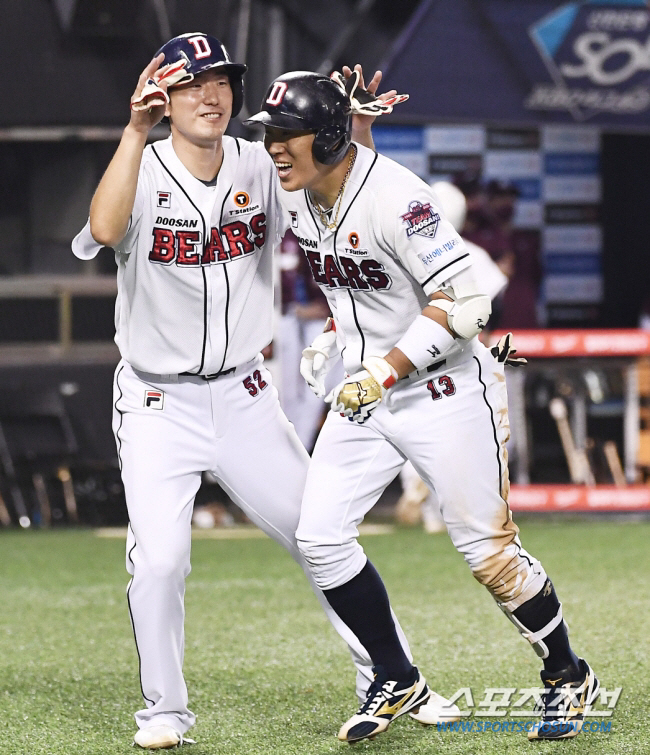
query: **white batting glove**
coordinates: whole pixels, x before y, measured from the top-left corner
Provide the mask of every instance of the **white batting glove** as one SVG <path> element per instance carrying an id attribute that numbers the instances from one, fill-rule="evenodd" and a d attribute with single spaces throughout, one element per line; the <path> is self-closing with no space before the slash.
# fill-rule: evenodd
<path id="1" fill-rule="evenodd" d="M 162 81 L 166 82 L 167 87 L 171 86 L 179 81 L 187 75 L 185 71 L 186 60 L 180 60 L 167 65 L 155 72 L 152 77 L 148 79 L 141 93 L 131 101 L 131 109 L 137 111 L 149 110 L 157 106 L 165 105 L 169 103 L 169 96 L 166 90 L 159 85 Z"/>
<path id="2" fill-rule="evenodd" d="M 360 72 L 354 69 L 347 81 L 341 72 L 335 71 L 330 76 L 347 95 L 350 99 L 353 115 L 364 115 L 377 116 L 391 113 L 394 106 L 409 99 L 409 95 L 400 95 L 396 94 L 389 97 L 378 97 L 360 86 Z"/>
<path id="3" fill-rule="evenodd" d="M 331 404 L 332 411 L 339 413 L 361 424 L 366 421 L 385 396 L 387 392 L 397 381 L 397 373 L 394 369 L 385 359 L 378 357 L 369 357 L 361 363 L 365 369 L 350 376 L 343 381 L 329 393 L 325 400 Z"/>
<path id="4" fill-rule="evenodd" d="M 315 338 L 311 345 L 303 350 L 300 365 L 300 373 L 315 395 L 319 398 L 323 398 L 325 394 L 325 378 L 331 368 L 333 362 L 338 353 L 336 345 L 336 332 L 333 319 L 329 317 L 326 323 L 325 330 Z"/>

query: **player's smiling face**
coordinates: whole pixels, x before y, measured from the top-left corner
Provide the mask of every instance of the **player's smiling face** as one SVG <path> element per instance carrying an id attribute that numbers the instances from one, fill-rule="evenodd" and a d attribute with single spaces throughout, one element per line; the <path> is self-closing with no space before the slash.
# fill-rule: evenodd
<path id="1" fill-rule="evenodd" d="M 170 117 L 173 131 L 194 144 L 209 146 L 222 137 L 228 125 L 232 110 L 233 96 L 228 76 L 209 70 L 196 76 L 191 82 L 172 88 L 169 93 L 170 101 L 165 114 Z"/>
<path id="2" fill-rule="evenodd" d="M 288 191 L 316 188 L 326 175 L 330 172 L 327 166 L 320 164 L 313 158 L 312 147 L 315 136 L 314 131 L 297 131 L 265 126 L 265 146 L 275 164 L 282 187 Z"/>

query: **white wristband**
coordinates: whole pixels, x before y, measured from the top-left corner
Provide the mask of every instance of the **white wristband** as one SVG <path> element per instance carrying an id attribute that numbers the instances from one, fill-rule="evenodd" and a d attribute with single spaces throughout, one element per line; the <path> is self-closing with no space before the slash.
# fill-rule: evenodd
<path id="1" fill-rule="evenodd" d="M 456 339 L 441 325 L 432 319 L 424 315 L 418 315 L 406 332 L 395 346 L 406 356 L 417 369 L 422 369 L 436 361 L 455 345 Z"/>
<path id="2" fill-rule="evenodd" d="M 380 357 L 368 357 L 362 361 L 362 367 L 386 390 L 393 386 L 398 381 L 398 373 L 386 360 Z"/>

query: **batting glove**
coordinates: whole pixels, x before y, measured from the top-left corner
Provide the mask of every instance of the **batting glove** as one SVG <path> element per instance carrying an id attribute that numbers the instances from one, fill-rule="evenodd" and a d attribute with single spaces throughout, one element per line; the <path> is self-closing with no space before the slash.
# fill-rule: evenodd
<path id="1" fill-rule="evenodd" d="M 394 106 L 409 99 L 409 95 L 395 95 L 385 98 L 380 98 L 372 94 L 360 86 L 360 72 L 354 69 L 347 81 L 341 72 L 334 71 L 330 77 L 349 96 L 353 115 L 364 115 L 377 116 L 391 113 Z"/>
<path id="2" fill-rule="evenodd" d="M 180 60 L 176 62 L 169 64 L 158 70 L 153 75 L 153 77 L 148 79 L 139 96 L 132 99 L 131 104 L 131 109 L 137 111 L 151 110 L 154 107 L 165 105 L 169 103 L 169 96 L 166 90 L 160 87 L 160 83 L 165 81 L 168 88 L 182 79 L 187 75 L 185 70 L 186 60 Z"/>
<path id="3" fill-rule="evenodd" d="M 385 396 L 387 392 L 397 381 L 397 373 L 394 369 L 385 359 L 378 357 L 369 357 L 361 363 L 365 369 L 350 376 L 343 381 L 332 391 L 328 395 L 324 401 L 331 403 L 331 409 L 361 424 L 366 421 Z"/>
<path id="4" fill-rule="evenodd" d="M 325 378 L 329 371 L 335 358 L 339 354 L 336 345 L 336 332 L 333 319 L 329 317 L 326 323 L 324 332 L 318 335 L 314 340 L 311 345 L 303 350 L 300 365 L 300 373 L 318 399 L 325 397 Z"/>
<path id="5" fill-rule="evenodd" d="M 520 357 L 515 357 L 517 350 L 513 347 L 512 340 L 512 333 L 508 333 L 500 338 L 497 344 L 490 349 L 492 356 L 500 363 L 514 367 L 520 367 L 527 364 L 527 359 Z"/>

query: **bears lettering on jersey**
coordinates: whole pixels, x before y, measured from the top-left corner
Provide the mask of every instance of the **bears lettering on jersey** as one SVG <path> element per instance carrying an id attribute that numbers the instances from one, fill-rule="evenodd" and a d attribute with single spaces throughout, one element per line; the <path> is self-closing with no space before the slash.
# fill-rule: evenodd
<path id="1" fill-rule="evenodd" d="M 311 249 L 304 250 L 314 279 L 317 284 L 333 289 L 340 288 L 369 291 L 374 290 L 378 291 L 390 288 L 392 281 L 386 273 L 383 265 L 375 260 L 371 259 L 365 259 L 359 262 L 347 256 L 339 255 L 336 259 L 331 254 L 322 256 L 320 252 Z"/>
<path id="2" fill-rule="evenodd" d="M 219 229 L 214 227 L 210 229 L 209 239 L 203 246 L 202 231 L 171 230 L 173 226 L 196 227 L 199 221 L 194 220 L 177 220 L 170 218 L 158 217 L 152 230 L 153 242 L 149 255 L 149 261 L 159 264 L 169 265 L 175 262 L 179 266 L 197 266 L 213 264 L 220 264 L 251 254 L 264 245 L 266 238 L 266 215 L 262 212 L 252 217 L 248 223 L 243 220 L 238 220 L 225 224 Z M 170 227 L 156 227 L 162 225 Z"/>
<path id="3" fill-rule="evenodd" d="M 196 265 L 200 264 L 200 260 L 201 252 L 200 248 L 201 240 L 201 234 L 197 231 L 176 231 L 177 245 L 177 265 Z"/>

